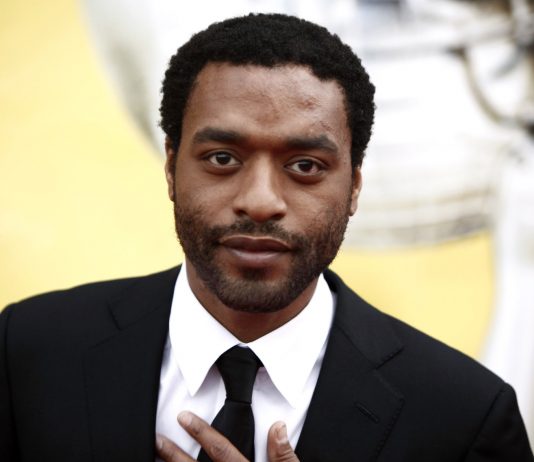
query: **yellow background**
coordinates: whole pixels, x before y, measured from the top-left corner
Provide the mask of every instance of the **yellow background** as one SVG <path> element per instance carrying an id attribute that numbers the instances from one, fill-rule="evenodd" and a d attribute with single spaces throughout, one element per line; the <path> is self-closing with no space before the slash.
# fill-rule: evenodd
<path id="1" fill-rule="evenodd" d="M 73 0 L 54 0 L 47 2 L 22 2 L 14 0 L 0 0 L 0 212 L 0 306 L 36 293 L 101 279 L 143 274 L 173 266 L 183 258 L 174 235 L 171 205 L 167 200 L 161 160 L 132 124 L 110 89 L 91 46 L 78 4 Z M 368 252 L 345 250 L 332 265 L 351 286 L 372 303 L 473 356 L 479 355 L 488 326 L 492 302 L 491 241 L 486 234 L 460 241 L 432 247 L 389 252 Z"/>

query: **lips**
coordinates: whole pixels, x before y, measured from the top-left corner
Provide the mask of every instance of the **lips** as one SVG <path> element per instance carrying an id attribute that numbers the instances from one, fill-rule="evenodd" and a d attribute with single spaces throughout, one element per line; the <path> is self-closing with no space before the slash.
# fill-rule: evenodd
<path id="1" fill-rule="evenodd" d="M 226 250 L 233 262 L 239 266 L 243 266 L 251 268 L 266 268 L 277 263 L 282 258 L 291 250 L 290 246 L 284 242 L 270 237 L 239 236 L 231 236 L 220 239 L 221 246 Z"/>
<path id="2" fill-rule="evenodd" d="M 283 242 L 276 239 L 265 237 L 239 236 L 229 236 L 231 237 L 222 238 L 220 242 L 223 245 L 233 249 L 254 252 L 284 252 L 290 250 L 290 246 Z"/>

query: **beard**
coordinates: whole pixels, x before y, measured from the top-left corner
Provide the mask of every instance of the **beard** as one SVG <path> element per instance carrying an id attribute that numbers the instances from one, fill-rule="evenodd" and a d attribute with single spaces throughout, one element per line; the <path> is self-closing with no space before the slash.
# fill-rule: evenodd
<path id="1" fill-rule="evenodd" d="M 247 218 L 241 218 L 229 226 L 211 226 L 202 218 L 210 215 L 200 207 L 193 207 L 174 201 L 175 228 L 185 254 L 205 286 L 226 306 L 241 312 L 256 313 L 271 313 L 283 309 L 296 299 L 322 272 L 335 258 L 343 240 L 349 217 L 350 197 L 345 202 L 315 218 L 314 224 L 308 227 L 305 233 L 288 232 L 275 220 L 259 223 Z M 217 251 L 220 247 L 220 239 L 237 234 L 244 235 L 270 237 L 283 241 L 291 248 L 289 252 L 291 261 L 288 271 L 281 279 L 270 281 L 267 277 L 268 270 L 264 268 L 242 268 L 237 276 L 232 276 L 217 258 Z"/>

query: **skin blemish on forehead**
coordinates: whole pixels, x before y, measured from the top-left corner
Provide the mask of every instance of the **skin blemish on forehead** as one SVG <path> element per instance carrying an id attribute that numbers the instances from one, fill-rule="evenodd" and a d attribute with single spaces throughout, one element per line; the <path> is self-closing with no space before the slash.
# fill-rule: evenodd
<path id="1" fill-rule="evenodd" d="M 314 109 L 319 105 L 319 101 L 315 98 L 310 96 L 311 97 L 305 97 L 301 99 L 298 103 L 299 107 L 303 109 Z"/>
<path id="2" fill-rule="evenodd" d="M 321 110 L 322 102 L 314 96 L 309 94 L 302 79 L 296 79 L 283 83 L 282 81 L 280 91 L 289 96 L 285 99 L 281 100 L 278 93 L 274 93 L 272 88 L 267 91 L 261 92 L 261 95 L 264 99 L 264 104 L 268 111 L 272 114 L 273 118 L 278 117 L 282 113 L 292 113 L 296 114 L 309 113 L 313 113 Z"/>

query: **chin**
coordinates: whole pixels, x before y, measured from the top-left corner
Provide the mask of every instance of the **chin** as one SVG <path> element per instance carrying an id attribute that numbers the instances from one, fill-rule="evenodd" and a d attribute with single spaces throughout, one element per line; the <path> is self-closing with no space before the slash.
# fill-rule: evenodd
<path id="1" fill-rule="evenodd" d="M 225 306 L 237 311 L 251 313 L 272 313 L 282 310 L 292 303 L 302 291 L 291 290 L 291 282 L 286 278 L 277 278 L 269 280 L 265 279 L 264 274 L 265 270 L 255 270 L 248 270 L 240 277 L 231 278 L 226 276 L 223 281 L 206 281 L 209 288 Z"/>

